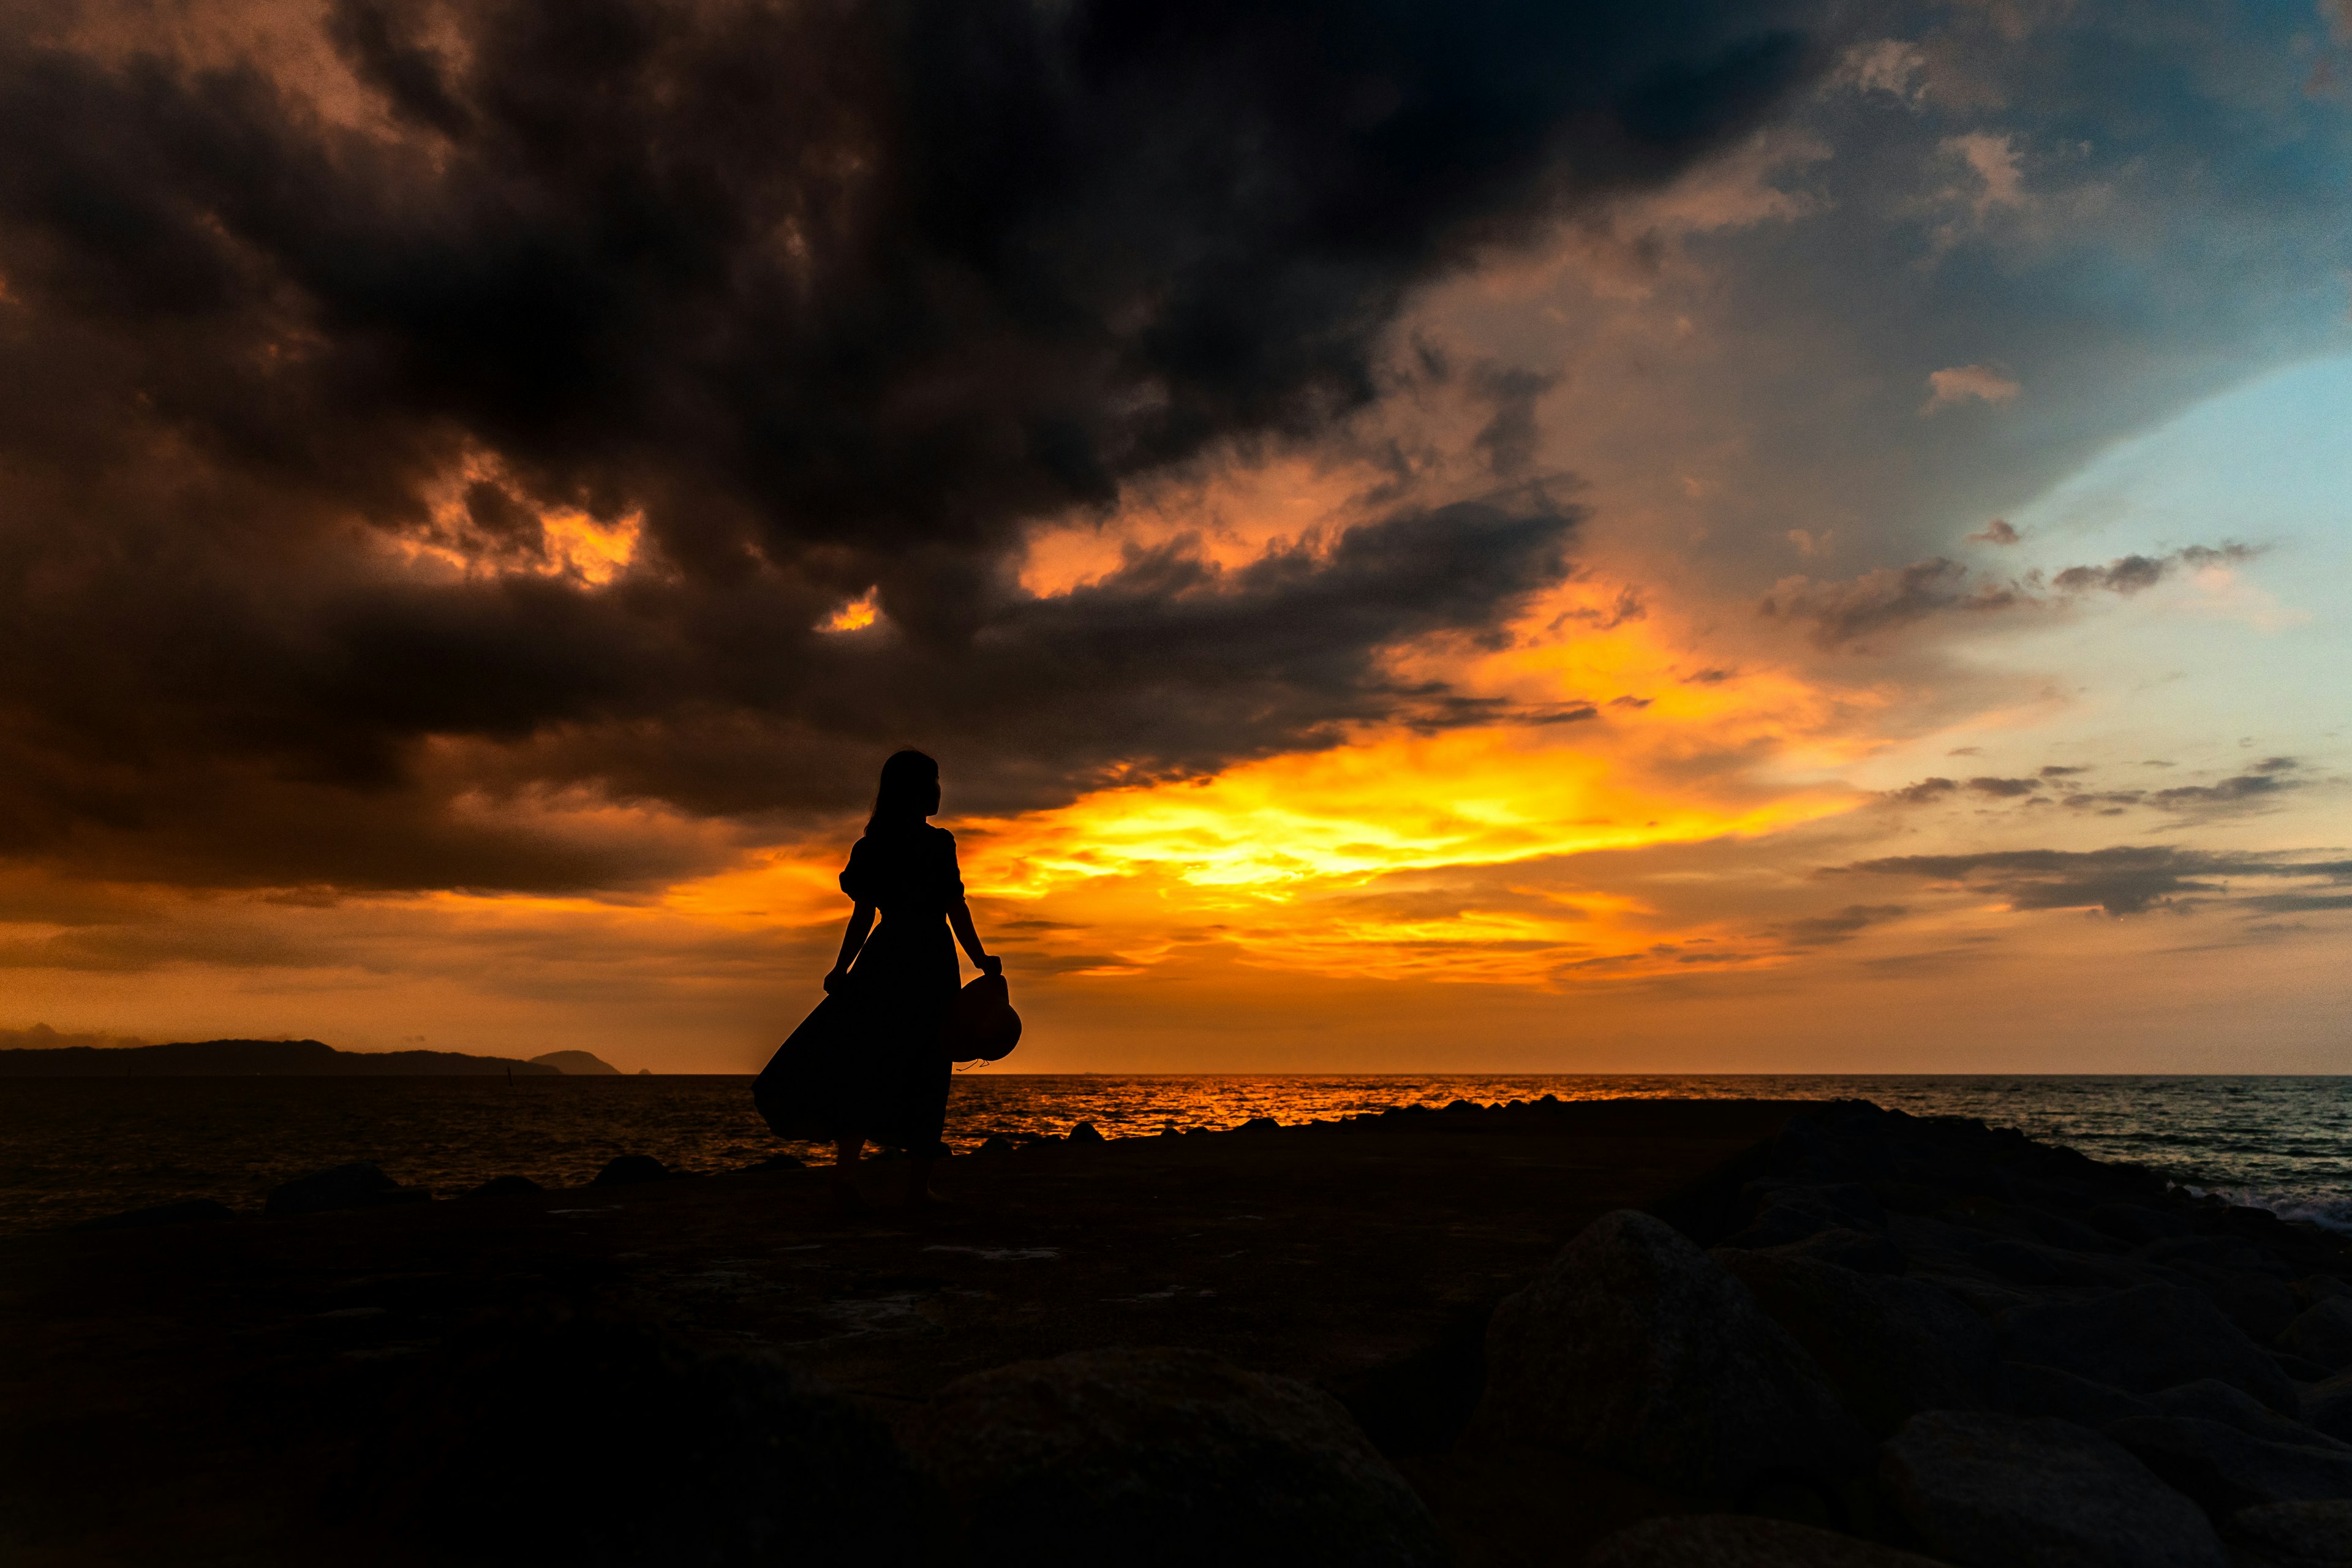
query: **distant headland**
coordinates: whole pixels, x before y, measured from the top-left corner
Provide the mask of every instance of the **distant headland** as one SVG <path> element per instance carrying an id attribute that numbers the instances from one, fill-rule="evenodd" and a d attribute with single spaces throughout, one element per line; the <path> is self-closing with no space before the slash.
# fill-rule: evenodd
<path id="1" fill-rule="evenodd" d="M 417 1049 L 381 1052 L 347 1052 L 316 1040 L 223 1039 L 109 1047 L 87 1046 L 0 1049 L 0 1078 L 525 1076 L 615 1075 L 618 1069 L 583 1050 L 556 1050 L 529 1060 Z"/>

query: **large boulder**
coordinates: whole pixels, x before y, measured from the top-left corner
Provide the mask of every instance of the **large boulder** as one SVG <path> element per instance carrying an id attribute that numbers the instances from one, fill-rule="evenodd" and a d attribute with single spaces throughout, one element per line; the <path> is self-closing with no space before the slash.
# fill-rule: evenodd
<path id="1" fill-rule="evenodd" d="M 1994 1333 L 1983 1320 L 1943 1289 L 1924 1280 L 1864 1273 L 1806 1258 L 1720 1248 L 1711 1255 L 1747 1287 L 1765 1314 L 1792 1336 L 1824 1373 L 1842 1403 L 1876 1436 L 1888 1436 L 1921 1409 L 1990 1409 L 2000 1402 L 2001 1371 Z"/>
<path id="2" fill-rule="evenodd" d="M 2302 1393 L 2299 1410 L 2301 1421 L 2323 1434 L 2352 1443 L 2352 1372 L 2347 1372 L 2316 1384 Z"/>
<path id="3" fill-rule="evenodd" d="M 2130 1415 L 2151 1415 L 2162 1413 L 2147 1399 L 2057 1369 L 2012 1361 L 2003 1364 L 2004 1406 L 2014 1415 L 2058 1417 L 2095 1430 L 2111 1421 Z"/>
<path id="4" fill-rule="evenodd" d="M 2146 1411 L 2130 1413 L 2187 1417 L 2219 1422 L 2266 1441 L 2336 1449 L 2352 1455 L 2352 1447 L 2300 1422 L 2276 1413 L 2237 1388 L 2211 1378 L 2158 1392 L 2147 1399 Z"/>
<path id="5" fill-rule="evenodd" d="M 1859 1272 L 1898 1275 L 1906 1272 L 1909 1263 L 1899 1246 L 1890 1237 L 1833 1226 L 1792 1242 L 1754 1250 L 1760 1256 L 1798 1258 L 1834 1265 Z"/>
<path id="6" fill-rule="evenodd" d="M 2189 1234 L 2190 1227 L 2187 1216 L 2174 1210 L 2156 1208 L 2136 1203 L 2117 1202 L 2095 1205 L 2084 1216 L 2090 1226 L 2110 1237 L 2136 1245 Z"/>
<path id="7" fill-rule="evenodd" d="M 2335 1371 L 2352 1368 L 2352 1298 L 2331 1296 L 2319 1300 L 2291 1321 L 2277 1337 L 2279 1348 Z"/>
<path id="8" fill-rule="evenodd" d="M 971 1562 L 984 1568 L 1110 1557 L 1146 1568 L 1195 1568 L 1206 1563 L 1259 1563 L 1353 1568 L 1433 1568 L 1445 1560 L 1438 1530 L 1423 1505 L 1337 1401 L 1300 1382 L 1244 1371 L 1199 1350 L 1087 1351 L 969 1375 L 947 1385 L 907 1434 L 915 1456 L 947 1495 Z"/>
<path id="9" fill-rule="evenodd" d="M 299 1176 L 274 1187 L 266 1197 L 265 1213 L 273 1218 L 426 1201 L 431 1195 L 426 1189 L 401 1186 L 373 1163 L 356 1162 Z"/>
<path id="10" fill-rule="evenodd" d="M 2352 1568 L 2352 1501 L 2292 1501 L 2259 1505 L 2238 1511 L 2231 1521 L 2233 1533 L 2260 1551 L 2265 1559 L 2284 1568 Z"/>
<path id="11" fill-rule="evenodd" d="M 2107 1425 L 2105 1434 L 2126 1448 L 2158 1477 L 2218 1516 L 2259 1504 L 2286 1500 L 2352 1500 L 2352 1454 L 2338 1445 L 2321 1447 L 2271 1442 L 2219 1421 L 2183 1416 L 2128 1417 Z"/>
<path id="12" fill-rule="evenodd" d="M 2294 1412 L 2299 1396 L 2293 1382 L 2204 1295 L 2189 1287 L 2151 1283 L 2083 1300 L 2042 1300 L 2010 1310 L 1999 1320 L 2006 1359 L 2053 1366 L 2128 1391 L 2145 1394 L 2209 1376 L 2234 1384 L 2277 1411 Z"/>
<path id="13" fill-rule="evenodd" d="M 1838 1401 L 1821 1370 L 1790 1336 L 1760 1310 L 1747 1287 L 1677 1232 L 1649 1215 L 1619 1210 L 1597 1220 L 1571 1241 L 1528 1287 L 1499 1302 L 1487 1331 L 1487 1384 L 1473 1429 L 1482 1438 L 1566 1449 L 1629 1468 L 1676 1491 L 1736 1502 L 1791 1479 L 1830 1486 L 1865 1465 L 1868 1439 Z"/>
<path id="14" fill-rule="evenodd" d="M 387 1423 L 363 1454 L 353 1503 L 376 1531 L 403 1546 L 388 1561 L 463 1563 L 481 1568 L 763 1568 L 775 1563 L 842 1561 L 910 1565 L 937 1561 L 939 1542 L 924 1534 L 938 1514 L 919 1479 L 880 1424 L 804 1373 L 770 1358 L 704 1354 L 654 1327 L 559 1313 L 486 1321 L 463 1330 L 418 1366 L 391 1403 Z"/>
<path id="15" fill-rule="evenodd" d="M 1882 1206 L 1868 1187 L 1853 1184 L 1820 1184 L 1782 1177 L 1766 1177 L 1748 1183 L 1740 1193 L 1740 1205 L 1750 1215 L 1746 1225 L 1723 1245 L 1746 1249 L 1759 1249 L 1801 1241 L 1828 1229 L 1849 1229 L 1867 1234 L 1883 1232 L 1887 1221 Z"/>
<path id="16" fill-rule="evenodd" d="M 2155 1281 L 2158 1271 L 2128 1258 L 2093 1255 L 2041 1241 L 2010 1237 L 1994 1237 L 1979 1243 L 1971 1252 L 1974 1264 L 2012 1283 L 2039 1288 L 2120 1289 Z"/>
<path id="17" fill-rule="evenodd" d="M 2114 1442 L 2064 1420 L 1971 1412 L 1929 1412 L 1915 1417 L 1882 1449 L 1881 1478 L 1890 1499 L 1930 1553 L 1964 1568 L 2226 1568 L 2224 1549 L 2203 1513 Z"/>
<path id="18" fill-rule="evenodd" d="M 641 1154 L 625 1154 L 609 1160 L 589 1184 L 593 1188 L 650 1184 L 668 1179 L 674 1173 L 655 1156 Z"/>
<path id="19" fill-rule="evenodd" d="M 1743 1515 L 1696 1515 L 1655 1518 L 1611 1535 L 1594 1547 L 1585 1560 L 1585 1568 L 1937 1568 L 1930 1559 L 1810 1526 L 1769 1518 Z"/>
<path id="20" fill-rule="evenodd" d="M 2259 1342 L 2269 1342 L 2292 1322 L 2297 1312 L 2296 1298 L 2287 1283 L 2274 1274 L 2221 1268 L 2186 1259 L 2170 1266 L 2172 1271 L 2189 1279 L 2249 1336 Z"/>

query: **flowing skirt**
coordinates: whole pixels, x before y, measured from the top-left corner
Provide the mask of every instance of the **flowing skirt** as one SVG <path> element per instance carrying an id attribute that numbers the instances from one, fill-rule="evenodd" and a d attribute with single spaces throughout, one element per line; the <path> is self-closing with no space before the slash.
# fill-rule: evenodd
<path id="1" fill-rule="evenodd" d="M 939 1150 L 952 1069 L 942 1042 L 942 1027 L 961 985 L 953 942 L 943 916 L 885 918 L 868 938 L 840 992 L 825 998 L 778 1051 L 753 1088 L 755 1103 L 781 1137 L 830 1142 L 857 1136 L 922 1156 Z"/>

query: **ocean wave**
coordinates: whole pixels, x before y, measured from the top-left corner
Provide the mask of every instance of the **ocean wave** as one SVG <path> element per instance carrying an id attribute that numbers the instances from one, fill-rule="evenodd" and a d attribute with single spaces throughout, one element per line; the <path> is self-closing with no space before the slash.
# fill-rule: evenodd
<path id="1" fill-rule="evenodd" d="M 2352 1236 L 2352 1197 L 2337 1194 L 2317 1194 L 2240 1186 L 2191 1187 L 2186 1189 L 2194 1194 L 2217 1196 L 2240 1206 L 2266 1209 L 2284 1219 L 2306 1221 L 2340 1235 Z"/>

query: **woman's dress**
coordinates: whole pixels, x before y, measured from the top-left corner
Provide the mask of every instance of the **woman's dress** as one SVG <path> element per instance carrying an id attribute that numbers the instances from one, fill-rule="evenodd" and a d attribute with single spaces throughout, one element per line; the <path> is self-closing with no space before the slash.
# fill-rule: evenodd
<path id="1" fill-rule="evenodd" d="M 855 1135 L 925 1155 L 939 1148 L 952 1069 L 941 1037 L 961 979 L 946 914 L 964 899 L 952 835 L 926 822 L 872 829 L 856 844 L 839 886 L 856 902 L 877 907 L 882 916 L 854 961 L 845 985 L 826 999 L 785 1045 L 754 1089 L 755 1100 L 780 1135 L 832 1141 Z"/>

